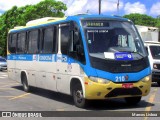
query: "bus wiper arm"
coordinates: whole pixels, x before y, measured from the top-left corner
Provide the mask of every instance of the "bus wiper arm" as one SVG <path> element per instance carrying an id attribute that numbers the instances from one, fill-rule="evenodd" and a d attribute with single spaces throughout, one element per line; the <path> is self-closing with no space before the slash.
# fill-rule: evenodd
<path id="1" fill-rule="evenodd" d="M 136 53 L 142 57 L 143 58 L 144 57 L 141 53 L 133 51 L 129 52 L 132 53 Z"/>

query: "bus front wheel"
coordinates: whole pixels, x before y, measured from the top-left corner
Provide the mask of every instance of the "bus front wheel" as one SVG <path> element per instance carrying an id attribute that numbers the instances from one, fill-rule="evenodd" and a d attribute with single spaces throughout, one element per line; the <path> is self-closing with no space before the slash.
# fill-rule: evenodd
<path id="1" fill-rule="evenodd" d="M 157 83 L 160 87 L 160 82 L 158 82 Z"/>
<path id="2" fill-rule="evenodd" d="M 26 75 L 24 73 L 22 77 L 22 82 L 23 88 L 25 92 L 29 92 L 29 87 Z"/>
<path id="3" fill-rule="evenodd" d="M 138 104 L 141 100 L 141 96 L 137 96 L 139 97 L 126 97 L 125 99 L 126 103 L 130 105 L 134 105 Z"/>
<path id="4" fill-rule="evenodd" d="M 72 92 L 73 98 L 75 106 L 79 107 L 80 108 L 85 108 L 87 106 L 88 102 L 88 100 L 86 100 L 83 96 L 83 92 L 82 88 L 80 84 L 77 84 L 73 87 Z"/>

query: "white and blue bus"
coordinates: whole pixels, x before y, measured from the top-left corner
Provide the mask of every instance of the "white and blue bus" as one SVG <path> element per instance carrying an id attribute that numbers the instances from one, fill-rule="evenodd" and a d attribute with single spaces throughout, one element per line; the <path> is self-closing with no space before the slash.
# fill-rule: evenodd
<path id="1" fill-rule="evenodd" d="M 9 78 L 21 82 L 25 91 L 28 92 L 32 86 L 54 91 L 70 95 L 72 95 L 74 102 L 77 107 L 85 107 L 91 99 L 92 100 L 114 98 L 124 98 L 128 104 L 135 104 L 139 102 L 142 96 L 148 95 L 151 87 L 151 81 L 150 77 L 151 71 L 148 59 L 148 57 L 141 39 L 133 23 L 129 20 L 121 17 L 100 15 L 76 15 L 63 18 L 44 18 L 28 22 L 25 26 L 16 27 L 10 30 L 8 36 L 8 72 Z"/>

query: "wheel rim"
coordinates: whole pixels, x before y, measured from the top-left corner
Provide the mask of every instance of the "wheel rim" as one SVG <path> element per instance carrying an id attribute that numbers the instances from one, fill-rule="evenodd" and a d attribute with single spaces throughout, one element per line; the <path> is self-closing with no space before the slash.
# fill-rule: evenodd
<path id="1" fill-rule="evenodd" d="M 75 94 L 77 103 L 82 103 L 83 99 L 83 95 L 82 90 L 77 90 Z"/>

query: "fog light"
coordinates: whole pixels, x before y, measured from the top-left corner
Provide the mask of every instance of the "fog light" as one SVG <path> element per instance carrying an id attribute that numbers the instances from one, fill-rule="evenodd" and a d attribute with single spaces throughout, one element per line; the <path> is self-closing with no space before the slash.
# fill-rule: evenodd
<path id="1" fill-rule="evenodd" d="M 157 69 L 157 64 L 153 64 L 153 68 L 156 69 Z"/>

